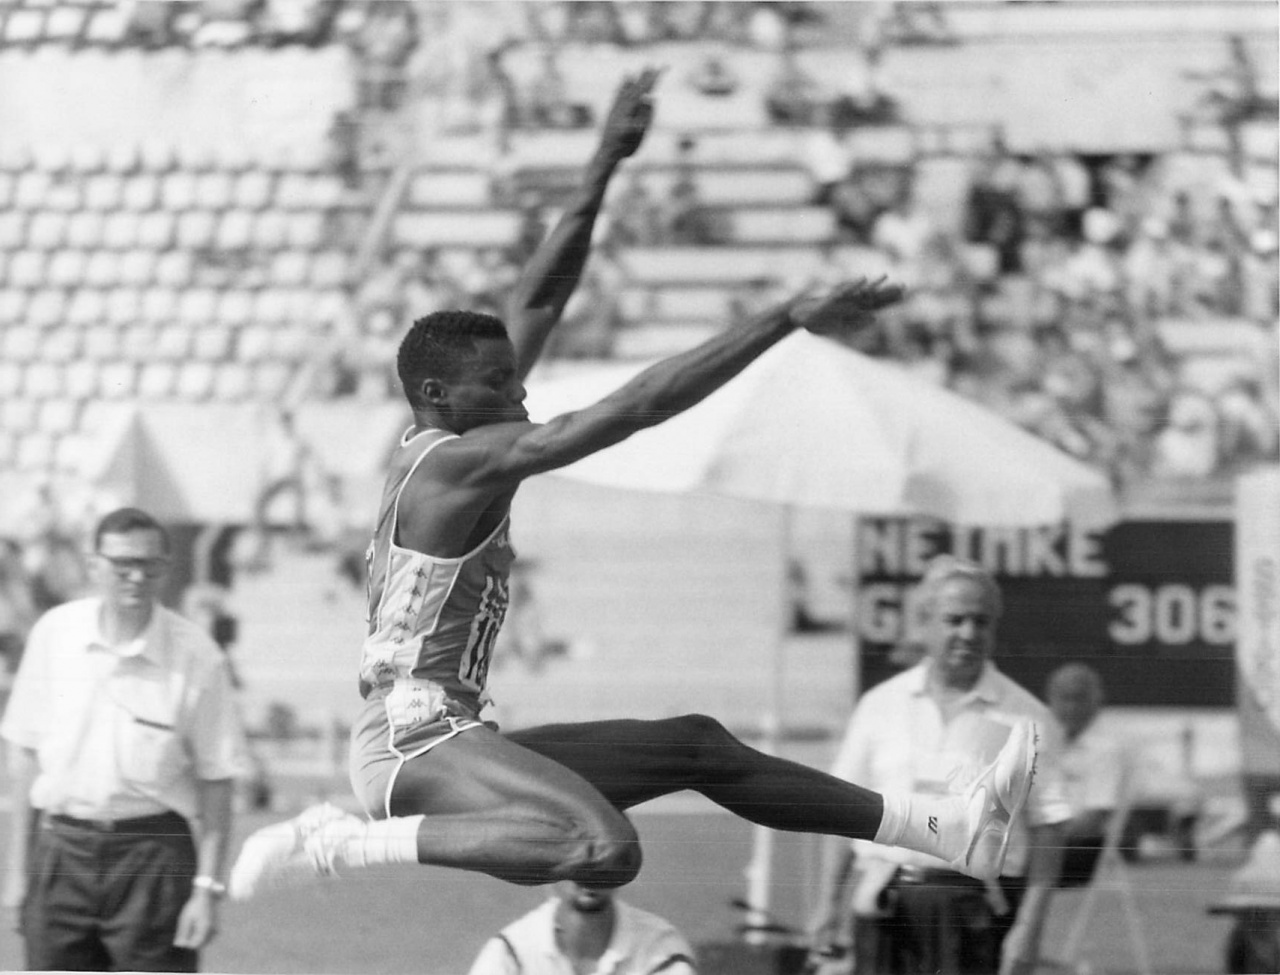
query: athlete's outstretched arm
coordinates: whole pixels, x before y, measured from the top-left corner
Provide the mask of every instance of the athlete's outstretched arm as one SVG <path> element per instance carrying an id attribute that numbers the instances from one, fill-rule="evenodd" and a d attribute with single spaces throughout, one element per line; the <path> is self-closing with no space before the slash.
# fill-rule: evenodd
<path id="1" fill-rule="evenodd" d="M 534 365 L 552 328 L 560 320 L 564 307 L 576 287 L 589 254 L 593 228 L 611 178 L 620 162 L 637 151 L 652 120 L 653 108 L 650 96 L 660 72 L 648 67 L 637 76 L 629 76 L 621 83 L 603 127 L 598 147 L 585 168 L 580 185 L 573 194 L 556 226 L 531 258 L 507 303 L 507 325 L 516 353 L 517 370 L 522 380 Z"/>
<path id="2" fill-rule="evenodd" d="M 501 491 L 530 476 L 563 467 L 691 407 L 715 391 L 785 336 L 801 327 L 815 334 L 855 333 L 874 321 L 874 311 L 901 300 L 902 288 L 862 279 L 815 294 L 802 294 L 718 334 L 693 349 L 653 365 L 592 407 L 559 416 L 544 425 L 517 423 L 478 426 L 440 448 L 434 471 L 447 485 L 484 492 Z"/>

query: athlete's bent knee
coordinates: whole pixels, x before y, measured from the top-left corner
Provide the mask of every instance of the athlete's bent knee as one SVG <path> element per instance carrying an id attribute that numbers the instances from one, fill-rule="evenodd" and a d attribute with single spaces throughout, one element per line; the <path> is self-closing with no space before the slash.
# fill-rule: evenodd
<path id="1" fill-rule="evenodd" d="M 619 815 L 615 823 L 597 824 L 596 828 L 587 830 L 581 842 L 575 844 L 575 854 L 563 866 L 562 877 L 592 886 L 610 888 L 624 885 L 635 879 L 641 869 L 642 855 L 638 836 L 629 820 Z"/>

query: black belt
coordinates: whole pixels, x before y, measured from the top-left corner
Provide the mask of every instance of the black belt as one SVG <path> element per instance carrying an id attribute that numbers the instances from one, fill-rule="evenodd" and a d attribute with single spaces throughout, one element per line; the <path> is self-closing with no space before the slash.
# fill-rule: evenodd
<path id="1" fill-rule="evenodd" d="M 45 818 L 51 825 L 104 833 L 145 834 L 178 834 L 189 832 L 190 828 L 185 818 L 176 812 L 167 812 L 154 815 L 121 819 L 82 819 L 60 814 L 49 814 Z"/>
<path id="2" fill-rule="evenodd" d="M 926 886 L 971 888 L 985 890 L 986 886 L 982 881 L 956 871 L 908 865 L 901 865 L 896 871 L 892 883 L 902 886 Z"/>

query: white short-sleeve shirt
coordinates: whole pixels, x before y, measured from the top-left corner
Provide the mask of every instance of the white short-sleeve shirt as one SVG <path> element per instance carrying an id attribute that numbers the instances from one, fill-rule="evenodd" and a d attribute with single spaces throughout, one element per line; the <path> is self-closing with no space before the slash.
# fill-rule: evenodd
<path id="1" fill-rule="evenodd" d="M 1120 806 L 1128 772 L 1128 761 L 1123 744 L 1106 729 L 1104 719 L 1098 718 L 1093 721 L 1074 739 L 1065 744 L 1061 760 L 1066 793 L 1074 814 L 1100 810 L 1109 811 Z"/>
<path id="2" fill-rule="evenodd" d="M 47 812 L 89 819 L 120 819 L 151 815 L 171 809 L 193 820 L 197 812 L 197 780 L 233 779 L 247 768 L 244 733 L 224 654 L 202 628 L 160 605 L 142 636 L 119 646 L 107 644 L 100 631 L 101 600 L 93 596 L 56 607 L 42 616 L 32 628 L 0 729 L 0 737 L 36 752 L 38 767 L 30 798 L 33 806 Z"/>
<path id="3" fill-rule="evenodd" d="M 1024 824 L 1043 825 L 1064 822 L 1071 818 L 1059 762 L 1062 746 L 1062 730 L 1046 706 L 988 662 L 977 684 L 950 707 L 954 716 L 948 722 L 926 684 L 930 663 L 926 660 L 867 691 L 856 705 L 831 771 L 836 776 L 876 791 L 942 794 L 960 788 L 994 759 L 1014 720 L 1031 719 L 1040 727 L 1039 757 Z M 919 852 L 854 840 L 858 856 L 947 870 L 946 862 Z M 1027 868 L 1028 836 L 1025 826 L 1012 835 L 1004 871 L 1007 876 L 1022 876 Z"/>

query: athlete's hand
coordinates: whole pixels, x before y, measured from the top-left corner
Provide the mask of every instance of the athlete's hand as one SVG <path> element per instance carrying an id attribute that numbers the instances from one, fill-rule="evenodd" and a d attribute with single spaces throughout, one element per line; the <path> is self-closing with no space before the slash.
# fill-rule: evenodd
<path id="1" fill-rule="evenodd" d="M 662 72 L 660 68 L 646 67 L 637 75 L 628 75 L 619 87 L 613 103 L 605 120 L 601 141 L 601 150 L 616 161 L 632 155 L 640 146 L 653 118 L 653 103 L 651 94 Z"/>
<path id="2" fill-rule="evenodd" d="M 899 285 L 887 284 L 887 278 L 883 276 L 870 282 L 864 277 L 815 294 L 805 294 L 793 300 L 788 311 L 790 319 L 798 326 L 814 334 L 850 337 L 874 323 L 876 311 L 901 301 L 905 290 Z"/>

